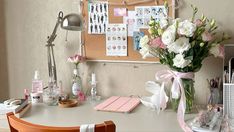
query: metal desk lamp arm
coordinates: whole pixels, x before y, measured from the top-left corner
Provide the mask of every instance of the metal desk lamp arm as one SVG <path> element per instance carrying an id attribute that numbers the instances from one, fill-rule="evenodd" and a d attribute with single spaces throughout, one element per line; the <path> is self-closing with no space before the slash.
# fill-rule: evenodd
<path id="1" fill-rule="evenodd" d="M 48 37 L 47 46 L 46 44 L 48 51 L 47 50 L 48 54 L 47 52 L 48 56 L 48 63 L 49 77 L 52 77 L 53 80 L 56 85 L 57 85 L 57 77 L 56 66 L 53 47 L 54 46 L 53 42 L 55 39 L 57 35 L 56 34 L 58 28 L 62 21 L 63 17 L 63 13 L 61 10 L 58 15 L 57 21 L 53 31 L 51 35 L 49 36 Z"/>

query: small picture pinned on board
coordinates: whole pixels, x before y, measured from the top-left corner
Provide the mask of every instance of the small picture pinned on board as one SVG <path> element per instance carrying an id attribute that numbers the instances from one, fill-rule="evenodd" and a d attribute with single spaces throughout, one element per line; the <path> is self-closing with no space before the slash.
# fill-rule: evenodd
<path id="1" fill-rule="evenodd" d="M 151 19 L 150 18 L 146 18 L 145 20 L 144 18 L 144 26 L 148 26 Z"/>
<path id="2" fill-rule="evenodd" d="M 151 9 L 149 8 L 144 8 L 144 15 L 149 16 L 151 16 Z"/>
<path id="3" fill-rule="evenodd" d="M 136 16 L 138 17 L 142 17 L 143 15 L 143 8 L 137 8 L 136 11 Z"/>
<path id="4" fill-rule="evenodd" d="M 127 16 L 127 9 L 125 8 L 114 8 L 114 16 Z"/>
<path id="5" fill-rule="evenodd" d="M 137 27 L 141 27 L 144 26 L 144 19 L 140 18 L 138 19 L 137 20 Z"/>
<path id="6" fill-rule="evenodd" d="M 139 51 L 140 49 L 140 40 L 143 36 L 144 38 L 144 32 L 136 31 L 134 32 L 133 33 L 133 38 L 134 42 L 133 40 L 134 46 L 134 50 Z"/>
<path id="7" fill-rule="evenodd" d="M 167 13 L 165 9 L 165 7 L 158 7 L 157 13 L 159 17 L 160 18 L 167 17 Z"/>
<path id="8" fill-rule="evenodd" d="M 157 8 L 158 7 L 151 7 L 151 13 L 153 18 L 154 18 L 158 15 Z"/>

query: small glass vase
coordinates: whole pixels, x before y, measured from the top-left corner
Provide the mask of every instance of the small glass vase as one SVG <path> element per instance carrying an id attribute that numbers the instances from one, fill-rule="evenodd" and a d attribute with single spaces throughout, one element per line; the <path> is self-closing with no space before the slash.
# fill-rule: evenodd
<path id="1" fill-rule="evenodd" d="M 194 80 L 192 79 L 182 79 L 182 84 L 184 89 L 186 100 L 186 109 L 185 113 L 187 114 L 192 112 L 192 110 L 194 103 L 194 96 L 195 92 L 194 85 Z M 177 111 L 180 100 L 180 98 L 178 99 L 171 99 L 171 104 L 174 111 Z"/>
<path id="2" fill-rule="evenodd" d="M 82 92 L 83 94 L 82 89 L 82 80 L 79 74 L 78 69 L 79 68 L 77 68 L 73 70 L 73 74 L 72 87 L 72 97 L 75 98 L 79 98 L 79 94 Z"/>

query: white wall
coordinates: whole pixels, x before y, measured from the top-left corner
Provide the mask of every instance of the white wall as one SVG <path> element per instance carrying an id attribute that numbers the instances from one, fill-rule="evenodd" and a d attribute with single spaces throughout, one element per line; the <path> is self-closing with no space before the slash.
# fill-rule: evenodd
<path id="1" fill-rule="evenodd" d="M 65 14 L 74 11 L 73 0 L 3 0 L 0 1 L 4 1 L 4 15 L 6 43 L 7 50 L 6 50 L 8 69 L 9 92 L 11 97 L 22 97 L 24 88 L 30 88 L 34 70 L 37 69 L 41 71 L 42 77 L 47 83 L 47 74 L 46 41 L 46 37 L 52 32 L 58 12 L 62 10 Z M 83 75 L 85 88 L 89 87 L 88 83 L 89 75 L 93 72 L 97 73 L 99 95 L 100 94 L 104 96 L 117 95 L 146 95 L 147 93 L 144 89 L 144 83 L 149 80 L 154 80 L 154 73 L 167 67 L 159 64 L 137 64 L 101 63 L 87 63 L 81 66 L 82 74 Z M 190 3 L 194 3 L 204 14 L 217 20 L 218 23 L 223 30 L 233 36 L 234 25 L 233 24 L 234 18 L 232 5 L 234 4 L 232 0 L 221 1 L 219 0 L 201 0 L 191 1 L 186 0 L 178 12 L 179 17 L 185 18 L 191 17 L 192 11 L 190 7 Z M 69 33 L 69 41 L 65 43 L 65 31 L 60 29 L 58 31 L 58 36 L 54 43 L 56 44 L 55 53 L 57 62 L 58 74 L 59 79 L 63 80 L 66 91 L 70 91 L 70 87 L 72 72 L 72 65 L 66 62 L 67 57 L 78 51 L 79 33 L 73 32 Z M 196 74 L 195 82 L 196 92 L 196 103 L 203 104 L 207 102 L 208 85 L 206 79 L 222 75 L 222 61 L 223 60 L 211 57 L 204 61 L 202 69 Z M 4 95 L 1 91 L 0 98 Z M 233 39 L 226 43 L 231 43 L 234 39 Z"/>

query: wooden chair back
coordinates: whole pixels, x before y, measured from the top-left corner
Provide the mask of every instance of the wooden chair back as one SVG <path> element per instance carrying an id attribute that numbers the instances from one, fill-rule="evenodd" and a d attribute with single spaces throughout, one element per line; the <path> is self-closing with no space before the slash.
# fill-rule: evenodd
<path id="1" fill-rule="evenodd" d="M 34 124 L 24 121 L 18 118 L 13 114 L 15 113 L 9 112 L 11 113 L 7 113 L 8 124 L 9 124 L 11 132 L 80 132 L 80 126 L 74 127 L 58 127 L 46 126 Z M 99 124 L 95 124 L 95 132 L 115 132 L 116 127 L 115 124 L 111 121 L 106 121 L 103 123 Z"/>

